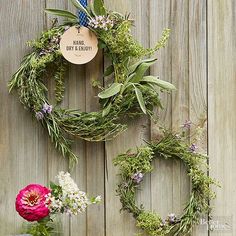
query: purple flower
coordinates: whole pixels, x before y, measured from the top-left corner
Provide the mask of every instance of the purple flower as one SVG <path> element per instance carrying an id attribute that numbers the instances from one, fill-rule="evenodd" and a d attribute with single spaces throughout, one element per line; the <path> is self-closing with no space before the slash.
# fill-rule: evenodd
<path id="1" fill-rule="evenodd" d="M 174 224 L 176 220 L 176 215 L 173 213 L 172 213 L 168 215 L 168 221 L 170 224 Z"/>
<path id="2" fill-rule="evenodd" d="M 53 106 L 52 108 L 52 105 L 49 105 L 46 103 L 45 102 L 42 109 L 43 113 L 47 114 L 45 113 L 50 114 L 51 114 Z"/>
<path id="3" fill-rule="evenodd" d="M 144 175 L 140 172 L 135 173 L 132 177 L 131 177 L 135 183 L 139 184 L 143 179 Z"/>
<path id="4" fill-rule="evenodd" d="M 196 144 L 192 144 L 189 149 L 190 149 L 191 152 L 195 152 L 197 148 L 197 145 Z"/>
<path id="5" fill-rule="evenodd" d="M 109 29 L 111 29 L 114 25 L 114 21 L 109 17 L 111 16 L 96 16 L 96 17 L 89 20 L 88 25 L 93 28 L 98 29 L 96 28 L 101 29 L 102 29 L 106 31 Z"/>
<path id="6" fill-rule="evenodd" d="M 190 129 L 192 124 L 192 122 L 188 120 L 186 120 L 184 124 L 181 126 L 186 129 Z"/>
<path id="7" fill-rule="evenodd" d="M 42 120 L 44 118 L 44 114 L 43 113 L 39 111 L 40 112 L 36 112 L 35 117 L 36 115 L 37 120 Z"/>

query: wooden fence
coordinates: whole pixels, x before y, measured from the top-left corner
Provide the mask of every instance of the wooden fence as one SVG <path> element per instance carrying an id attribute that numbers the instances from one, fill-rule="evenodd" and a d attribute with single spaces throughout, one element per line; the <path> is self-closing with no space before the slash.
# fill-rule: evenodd
<path id="1" fill-rule="evenodd" d="M 218 198 L 211 204 L 215 206 L 213 215 L 220 218 L 223 222 L 229 219 L 231 226 L 236 224 L 236 170 L 236 67 L 236 1 L 232 0 L 105 0 L 108 7 L 124 13 L 132 12 L 132 17 L 136 20 L 135 37 L 146 46 L 152 46 L 160 36 L 163 28 L 168 27 L 172 30 L 168 46 L 159 53 L 157 65 L 152 68 L 151 72 L 176 85 L 178 91 L 163 97 L 165 109 L 160 112 L 160 121 L 167 126 L 177 130 L 185 120 L 191 120 L 195 123 L 202 124 L 208 119 L 208 128 L 205 123 L 205 139 L 197 145 L 209 153 L 211 169 L 209 173 L 221 182 L 222 188 L 217 190 Z M 14 235 L 21 226 L 22 220 L 14 210 L 14 201 L 18 190 L 31 182 L 46 184 L 61 170 L 68 170 L 68 162 L 58 154 L 49 140 L 47 134 L 18 101 L 17 95 L 9 95 L 6 86 L 11 76 L 18 67 L 21 59 L 28 51 L 25 42 L 36 37 L 50 25 L 50 18 L 43 13 L 44 8 L 74 9 L 68 0 L 0 0 L 0 33 L 1 38 L 0 55 L 0 137 L 0 236 Z M 62 235 L 71 236 L 131 236 L 138 232 L 132 216 L 124 212 L 119 213 L 120 203 L 115 191 L 118 180 L 117 170 L 112 163 L 113 157 L 131 147 L 134 147 L 157 135 L 158 131 L 154 124 L 145 118 L 131 123 L 127 131 L 114 140 L 104 143 L 92 143 L 76 140 L 74 150 L 80 157 L 79 165 L 73 170 L 73 175 L 81 188 L 89 193 L 102 195 L 103 203 L 89 208 L 86 214 L 70 219 L 66 217 L 62 219 Z M 182 163 L 167 161 L 156 161 L 153 173 L 146 178 L 141 191 L 138 196 L 138 201 L 143 202 L 146 208 L 157 210 L 164 216 L 171 212 L 180 213 L 189 195 L 190 185 Z M 96 93 L 90 84 L 93 79 L 102 78 L 103 62 L 101 52 L 94 60 L 85 66 L 71 66 L 68 76 L 64 107 L 79 108 L 85 111 L 93 111 L 99 108 Z M 198 236 L 217 235 L 236 235 L 236 227 L 230 230 L 208 232 L 199 227 L 193 233 Z"/>

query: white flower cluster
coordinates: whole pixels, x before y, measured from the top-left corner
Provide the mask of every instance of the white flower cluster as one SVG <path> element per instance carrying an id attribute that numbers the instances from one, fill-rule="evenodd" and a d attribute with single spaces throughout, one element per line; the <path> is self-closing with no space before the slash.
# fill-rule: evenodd
<path id="1" fill-rule="evenodd" d="M 47 199 L 48 206 L 51 212 L 56 213 L 65 213 L 69 215 L 76 215 L 85 211 L 88 206 L 89 205 L 93 203 L 97 203 L 101 200 L 100 196 L 96 197 L 94 201 L 90 201 L 87 196 L 85 192 L 79 190 L 78 186 L 77 185 L 71 177 L 69 173 L 60 172 L 57 177 L 60 186 L 62 191 L 61 192 L 58 196 L 54 196 L 50 194 Z"/>
<path id="2" fill-rule="evenodd" d="M 110 16 L 97 16 L 94 18 L 90 19 L 88 25 L 93 28 L 96 29 L 102 29 L 106 31 L 110 29 L 114 26 L 114 22 L 111 18 Z"/>

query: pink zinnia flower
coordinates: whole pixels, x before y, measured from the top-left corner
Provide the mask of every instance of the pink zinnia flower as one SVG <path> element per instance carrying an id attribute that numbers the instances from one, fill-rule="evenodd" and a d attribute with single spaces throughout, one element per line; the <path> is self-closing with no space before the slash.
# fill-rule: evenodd
<path id="1" fill-rule="evenodd" d="M 47 196 L 50 192 L 50 189 L 47 188 L 43 186 L 36 184 L 30 184 L 20 191 L 17 196 L 15 206 L 16 206 L 16 210 L 19 214 L 22 217 L 28 221 L 38 221 L 43 218 L 49 215 L 50 212 L 46 204 L 46 200 Z"/>

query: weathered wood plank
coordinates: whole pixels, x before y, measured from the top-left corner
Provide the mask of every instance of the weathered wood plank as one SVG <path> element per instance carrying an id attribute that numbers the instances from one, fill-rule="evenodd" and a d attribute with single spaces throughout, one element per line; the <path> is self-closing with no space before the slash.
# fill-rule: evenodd
<path id="1" fill-rule="evenodd" d="M 236 178 L 236 174 L 235 170 L 236 166 L 236 153 L 235 149 L 236 139 L 236 118 L 235 114 L 236 102 L 236 35 L 235 27 L 236 11 L 235 1 L 227 0 L 222 0 L 216 1 L 212 0 L 208 0 L 207 8 L 208 10 L 208 93 L 208 121 L 209 131 L 208 135 L 210 163 L 211 166 L 210 175 L 216 178 L 220 181 L 222 188 L 217 190 L 217 198 L 212 204 L 214 208 L 213 216 L 218 217 L 222 217 L 219 224 L 223 225 L 228 221 L 231 231 L 218 231 L 210 232 L 210 235 L 236 235 L 236 217 L 235 219 L 236 205 L 235 197 L 236 187 L 235 182 Z M 229 218 L 232 218 L 232 222 L 230 222 Z"/>
<path id="2" fill-rule="evenodd" d="M 172 212 L 173 206 L 173 163 L 171 160 L 154 160 L 154 171 L 152 172 L 151 179 L 152 209 L 160 214 L 164 219 L 168 214 L 168 213 Z M 168 28 L 172 29 L 171 24 L 171 1 L 158 1 L 152 0 L 150 8 L 150 42 L 151 46 L 155 44 L 161 36 L 162 32 L 164 28 Z M 159 75 L 161 79 L 171 82 L 171 41 L 169 41 L 166 48 L 159 51 L 156 55 L 158 59 L 157 64 L 151 68 L 151 75 Z M 166 94 L 161 94 L 161 98 L 164 109 L 162 110 L 158 110 L 157 113 L 160 117 L 159 124 L 162 124 L 166 127 L 171 128 L 172 115 L 171 108 L 171 95 L 164 93 Z M 153 139 L 158 137 L 160 133 L 157 125 L 152 122 L 151 125 L 151 136 Z M 171 32 L 171 38 L 173 35 Z"/>
<path id="3" fill-rule="evenodd" d="M 105 182 L 106 188 L 106 232 L 109 236 L 132 235 L 137 231 L 134 220 L 131 215 L 125 212 L 120 213 L 119 210 L 121 205 L 115 191 L 119 180 L 117 177 L 117 169 L 113 165 L 112 161 L 114 157 L 132 147 L 138 146 L 142 143 L 143 139 L 147 139 L 149 136 L 148 121 L 145 119 L 139 119 L 129 125 L 129 130 L 114 140 L 106 143 L 106 171 L 107 169 Z M 149 7 L 149 1 L 131 1 L 116 1 L 114 0 L 110 1 L 106 1 L 108 8 L 119 11 L 125 14 L 131 12 L 131 16 L 135 21 L 134 36 L 146 46 L 149 46 L 149 25 L 148 21 L 149 17 L 148 11 Z M 147 176 L 142 187 L 142 191 L 138 195 L 137 202 L 143 202 L 148 209 L 151 205 L 150 196 L 150 176 Z"/>
<path id="4" fill-rule="evenodd" d="M 69 72 L 69 104 L 70 108 L 75 109 L 80 109 L 85 112 L 85 104 L 86 98 L 85 100 L 86 92 L 86 84 L 85 67 L 83 66 L 71 65 Z M 79 161 L 77 165 L 73 171 L 72 170 L 72 175 L 79 187 L 83 191 L 87 191 L 87 187 L 86 180 L 87 182 L 87 177 L 86 164 L 87 166 L 86 156 L 85 141 L 75 139 L 73 146 L 74 147 L 74 151 L 79 157 Z M 71 235 L 75 235 L 75 232 L 82 236 L 86 234 L 87 230 L 86 229 L 86 213 L 80 215 L 72 217 L 71 222 Z"/>
<path id="5" fill-rule="evenodd" d="M 105 187 L 104 183 L 105 169 L 105 157 L 104 144 L 103 142 L 93 143 L 87 142 L 86 145 L 87 172 L 87 189 L 88 193 L 95 196 L 98 195 L 102 195 L 102 200 L 101 204 L 90 207 L 87 212 L 87 235 L 90 236 L 96 235 L 99 236 L 105 236 Z M 93 80 L 97 80 L 103 83 L 103 59 L 102 52 L 99 52 L 95 59 L 86 65 L 86 111 L 89 112 L 99 110 L 100 108 L 97 95 L 99 90 L 92 87 Z"/>
<path id="6" fill-rule="evenodd" d="M 51 141 L 49 137 L 48 140 L 48 163 L 47 167 L 48 171 L 48 179 L 51 180 L 55 180 L 55 176 L 60 172 L 58 171 L 68 171 L 68 161 L 67 159 L 62 157 L 60 153 L 55 149 L 54 145 Z M 59 235 L 70 235 L 70 220 L 68 216 L 64 215 L 62 216 L 58 216 L 58 222 L 57 226 L 59 227 Z M 66 9 L 67 5 L 65 0 L 47 0 L 45 8 Z M 74 96 L 69 93 L 69 90 L 68 75 L 66 75 L 66 80 L 65 78 L 66 84 L 66 89 L 65 96 L 63 101 L 62 106 L 68 108 L 69 106 L 69 95 Z M 53 80 L 49 80 L 51 81 L 48 81 L 49 91 L 49 97 L 51 102 L 54 103 L 53 99 L 54 95 L 54 92 L 55 84 Z M 47 13 L 46 24 L 47 22 L 46 27 L 49 28 L 51 27 L 53 18 L 57 18 L 53 15 Z M 59 22 L 63 22 L 63 18 L 58 18 Z"/>
<path id="7" fill-rule="evenodd" d="M 190 141 L 195 143 L 198 147 L 198 151 L 207 153 L 207 43 L 207 39 L 206 4 L 205 0 L 201 1 L 197 1 L 191 0 L 189 3 L 189 118 L 194 125 L 191 134 L 193 137 Z M 200 236 L 207 236 L 208 234 L 207 230 L 202 227 L 203 226 L 198 226 L 194 231 L 193 235 Z M 196 140 L 196 125 L 200 128 L 202 133 L 200 140 Z M 207 219 L 207 215 L 202 217 Z"/>
<path id="8" fill-rule="evenodd" d="M 9 235 L 17 233 L 21 227 L 23 221 L 21 217 L 16 213 L 14 204 L 16 195 L 21 188 L 30 183 L 34 182 L 46 184 L 47 180 L 47 143 L 43 140 L 44 134 L 43 130 L 37 122 L 31 117 L 29 112 L 24 110 L 22 105 L 19 103 L 17 94 L 8 94 L 7 87 L 7 83 L 20 64 L 21 59 L 29 50 L 26 46 L 26 41 L 36 37 L 43 28 L 44 24 L 44 19 L 42 15 L 42 10 L 44 7 L 44 1 L 33 0 L 24 2 L 11 0 L 7 1 L 0 0 L 1 8 L 0 12 L 1 25 L 0 29 L 1 35 L 0 58 L 0 78 L 1 76 L 0 85 L 0 102 L 2 111 L 0 115 L 0 123 L 1 127 L 0 138 L 1 162 L 0 169 L 0 184 L 1 188 L 0 197 L 0 235 Z"/>
<path id="9" fill-rule="evenodd" d="M 174 0 L 171 5 L 171 21 L 172 34 L 171 38 L 172 52 L 172 63 L 171 67 L 172 73 L 172 82 L 177 88 L 177 92 L 172 95 L 172 130 L 178 130 L 183 122 L 187 119 L 189 119 L 189 76 L 188 72 L 189 68 L 188 61 L 189 63 L 189 46 L 188 41 L 189 31 L 188 27 L 189 19 L 188 12 L 189 14 L 189 1 L 181 0 L 180 1 Z M 181 163 L 176 161 L 173 165 L 173 211 L 179 215 L 183 210 L 184 205 L 189 198 L 189 180 L 187 176 L 185 166 Z"/>

